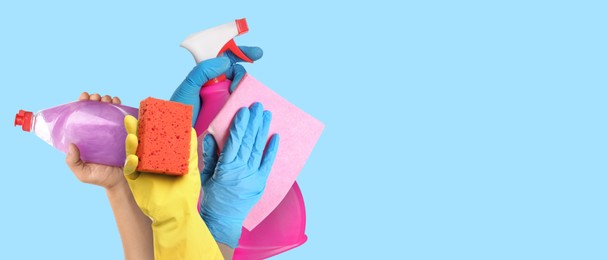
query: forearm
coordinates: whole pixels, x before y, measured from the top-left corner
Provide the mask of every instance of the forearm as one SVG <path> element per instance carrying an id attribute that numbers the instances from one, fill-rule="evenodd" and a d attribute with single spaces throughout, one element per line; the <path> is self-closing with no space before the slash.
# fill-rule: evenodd
<path id="1" fill-rule="evenodd" d="M 221 243 L 217 242 L 217 244 L 225 260 L 232 260 L 233 258 L 234 253 L 235 249 L 228 246 L 228 245 Z"/>
<path id="2" fill-rule="evenodd" d="M 105 190 L 112 208 L 123 245 L 124 255 L 125 259 L 130 260 L 149 260 L 154 259 L 151 220 L 141 212 L 125 180 L 117 184 L 110 189 Z"/>

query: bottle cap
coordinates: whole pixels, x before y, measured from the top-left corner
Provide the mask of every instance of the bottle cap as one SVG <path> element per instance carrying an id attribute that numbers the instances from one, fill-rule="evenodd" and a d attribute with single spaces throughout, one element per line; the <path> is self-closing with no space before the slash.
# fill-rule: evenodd
<path id="1" fill-rule="evenodd" d="M 15 121 L 14 126 L 18 126 L 18 125 L 22 126 L 22 130 L 25 131 L 30 132 L 31 130 L 33 113 L 28 111 L 20 110 L 19 111 L 15 117 Z"/>

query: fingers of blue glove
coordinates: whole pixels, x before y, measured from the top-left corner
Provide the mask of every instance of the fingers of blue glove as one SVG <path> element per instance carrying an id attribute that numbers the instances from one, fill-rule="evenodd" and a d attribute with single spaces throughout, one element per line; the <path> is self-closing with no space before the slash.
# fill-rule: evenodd
<path id="1" fill-rule="evenodd" d="M 241 65 L 240 64 L 236 64 L 230 69 L 233 75 L 232 75 L 231 79 L 232 81 L 229 89 L 230 93 L 232 93 L 238 85 L 243 78 L 245 76 L 246 72 L 245 68 Z"/>
<path id="2" fill-rule="evenodd" d="M 263 112 L 263 106 L 260 102 L 256 102 L 250 106 L 250 116 L 249 120 L 243 140 L 237 157 L 244 162 L 248 163 L 255 141 L 258 132 L 262 122 Z"/>
<path id="3" fill-rule="evenodd" d="M 204 61 L 195 66 L 182 83 L 175 91 L 170 101 L 182 102 L 184 100 L 198 99 L 198 94 L 202 85 L 210 79 L 218 76 L 226 72 L 230 68 L 231 64 L 228 58 L 224 57 L 218 57 L 220 58 L 215 58 Z"/>
<path id="4" fill-rule="evenodd" d="M 254 61 L 259 60 L 263 55 L 263 51 L 261 48 L 257 47 L 239 46 L 239 49 L 249 58 Z M 229 57 L 232 62 L 243 62 L 243 60 L 239 58 L 230 51 L 227 51 L 225 56 Z"/>
<path id="5" fill-rule="evenodd" d="M 229 59 L 225 57 L 218 57 L 216 58 L 210 59 L 199 63 L 189 74 L 186 79 L 192 87 L 193 86 L 199 89 L 200 87 L 210 79 L 217 77 L 222 74 L 226 72 L 230 67 L 231 63 Z"/>
<path id="6" fill-rule="evenodd" d="M 266 149 L 265 150 L 259 170 L 261 174 L 269 175 L 271 169 L 275 159 L 277 153 L 279 142 L 279 136 L 278 134 L 274 134 L 270 139 Z"/>
<path id="7" fill-rule="evenodd" d="M 186 78 L 174 92 L 170 100 L 193 106 L 192 126 L 195 124 L 200 108 L 200 99 L 199 94 L 201 86 L 210 79 L 219 76 L 230 68 L 230 62 L 228 58 L 224 57 L 220 57 L 201 62 L 193 68 Z"/>
<path id="8" fill-rule="evenodd" d="M 260 165 L 263 154 L 264 149 L 267 143 L 269 130 L 272 117 L 271 111 L 263 111 L 263 115 L 262 124 L 257 134 L 249 162 L 249 167 L 255 169 L 259 169 Z"/>
<path id="9" fill-rule="evenodd" d="M 207 181 L 213 174 L 215 170 L 217 163 L 218 159 L 218 155 L 217 150 L 218 152 L 217 144 L 214 138 L 211 134 L 206 134 L 203 140 L 203 154 L 204 168 L 202 171 L 200 176 L 202 185 L 205 186 Z"/>
<path id="10" fill-rule="evenodd" d="M 235 160 L 237 156 L 241 146 L 243 138 L 244 138 L 248 123 L 249 122 L 250 112 L 248 108 L 241 108 L 236 114 L 232 123 L 230 127 L 230 132 L 225 144 L 222 152 L 219 158 L 219 162 L 224 163 L 229 163 Z"/>
<path id="11" fill-rule="evenodd" d="M 239 64 L 234 64 L 237 62 L 243 62 L 243 60 L 236 56 L 231 51 L 227 51 L 225 56 L 229 58 L 233 65 L 230 67 L 226 73 L 228 79 L 232 80 L 229 91 L 232 93 L 238 85 L 246 73 L 246 71 L 243 66 Z M 259 59 L 263 56 L 263 52 L 261 48 L 255 47 L 239 46 L 240 50 L 248 57 L 252 60 L 255 61 Z"/>

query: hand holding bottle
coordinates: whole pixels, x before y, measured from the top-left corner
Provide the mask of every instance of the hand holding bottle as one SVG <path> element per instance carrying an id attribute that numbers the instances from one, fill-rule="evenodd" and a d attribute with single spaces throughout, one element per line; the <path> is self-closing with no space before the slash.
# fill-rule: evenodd
<path id="1" fill-rule="evenodd" d="M 170 100 L 193 106 L 193 126 L 196 121 L 201 107 L 201 103 L 199 95 L 202 85 L 211 79 L 225 73 L 227 78 L 232 81 L 230 85 L 230 92 L 234 91 L 240 81 L 247 72 L 242 65 L 238 63 L 243 61 L 228 50 L 222 57 L 214 58 L 201 62 L 195 66 L 178 88 L 174 92 Z M 240 49 L 244 54 L 252 60 L 259 60 L 263 55 L 262 49 L 258 47 L 251 47 L 241 46 Z"/>
<path id="2" fill-rule="evenodd" d="M 120 183 L 125 183 L 122 171 L 122 167 L 117 167 L 85 162 L 81 160 L 79 148 L 75 144 L 70 144 L 66 158 L 66 163 L 75 176 L 82 182 L 91 184 L 103 187 L 110 190 Z M 87 92 L 83 92 L 78 99 L 79 101 L 86 100 L 97 101 L 121 105 L 121 100 L 117 97 L 110 97 L 108 94 L 102 97 L 98 94 L 89 95 Z"/>
<path id="3" fill-rule="evenodd" d="M 87 163 L 81 160 L 80 155 L 80 150 L 72 143 L 68 149 L 66 160 L 67 164 L 76 177 L 82 182 L 104 187 L 114 214 L 123 245 L 125 259 L 153 259 L 152 235 L 151 222 L 147 216 L 143 215 L 141 211 L 137 206 L 125 179 L 122 167 L 91 163 Z M 111 97 L 107 95 L 102 97 L 98 94 L 89 95 L 86 91 L 79 96 L 79 101 L 86 100 L 105 102 L 115 104 L 121 104 L 121 100 L 117 97 Z"/>

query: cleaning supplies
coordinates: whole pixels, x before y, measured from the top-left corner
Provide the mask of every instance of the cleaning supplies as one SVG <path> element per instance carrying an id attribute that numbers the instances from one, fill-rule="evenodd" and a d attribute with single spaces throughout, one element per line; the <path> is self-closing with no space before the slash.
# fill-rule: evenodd
<path id="1" fill-rule="evenodd" d="M 308 136 L 294 135 L 288 137 L 311 141 L 302 149 L 295 147 L 301 157 L 296 160 L 300 166 L 293 165 L 289 174 L 285 179 L 286 183 L 279 184 L 275 181 L 281 178 L 274 177 L 273 184 L 265 189 L 263 201 L 258 202 L 264 206 L 255 206 L 256 212 L 251 212 L 245 221 L 238 247 L 235 252 L 234 259 L 259 259 L 278 254 L 296 247 L 306 242 L 305 229 L 305 207 L 300 189 L 294 180 L 304 163 L 322 130 L 322 123 L 315 120 L 311 120 L 310 130 L 314 130 Z M 203 86 L 200 92 L 203 106 L 196 123 L 196 129 L 199 135 L 199 143 L 210 125 L 215 118 L 217 122 L 215 133 L 224 138 L 217 142 L 223 145 L 229 122 L 236 112 L 231 108 L 221 112 L 223 116 L 216 116 L 229 98 L 234 100 L 234 104 L 239 104 L 243 107 L 249 106 L 252 102 L 245 104 L 241 102 L 244 96 L 230 97 L 228 89 L 229 81 L 222 85 L 213 80 L 205 85 L 215 83 L 217 90 Z M 189 50 L 194 56 L 197 62 L 214 57 L 219 44 L 229 40 L 225 46 L 231 46 L 230 50 L 236 54 L 240 51 L 233 42 L 232 38 L 249 30 L 243 18 L 235 22 L 209 29 L 193 35 L 184 41 L 181 46 Z M 270 110 L 282 110 L 281 106 L 289 103 L 265 87 L 261 87 L 263 94 L 253 96 L 257 97 L 272 93 L 268 98 L 271 104 L 273 98 L 279 98 L 282 102 L 274 105 Z M 296 122 L 300 119 L 293 116 L 286 117 Z M 204 169 L 203 161 L 199 160 L 199 169 Z M 303 113 L 305 119 L 309 119 L 309 115 Z M 237 88 L 242 87 L 244 79 Z M 243 60 L 248 61 L 240 55 L 237 55 Z M 202 154 L 201 145 L 198 153 Z M 223 118 L 218 121 L 215 116 Z M 269 198 L 265 193 L 272 194 Z M 216 40 L 221 35 L 221 40 Z M 249 102 L 253 99 L 245 99 Z M 278 191 L 276 185 L 280 186 Z M 265 101 L 260 100 L 265 105 Z M 210 95 L 214 93 L 220 94 Z M 305 150 L 309 150 L 306 154 Z"/>
<path id="2" fill-rule="evenodd" d="M 138 131 L 139 143 L 137 153 L 139 161 L 137 170 L 143 172 L 149 172 L 172 175 L 183 175 L 188 173 L 188 160 L 190 153 L 189 148 L 192 117 L 192 107 L 181 103 L 161 100 L 150 97 L 140 102 Z"/>
<path id="3" fill-rule="evenodd" d="M 236 56 L 244 61 L 253 63 L 253 61 L 242 52 L 237 46 L 233 38 L 248 32 L 247 20 L 243 18 L 193 34 L 186 38 L 180 45 L 187 49 L 194 57 L 197 64 L 205 60 L 220 56 L 225 52 L 229 50 Z M 201 136 L 207 130 L 208 126 L 212 120 L 224 105 L 230 95 L 229 88 L 231 81 L 226 78 L 225 73 L 218 77 L 211 79 L 203 85 L 200 91 L 200 95 L 202 102 L 202 106 L 194 127 L 197 133 Z"/>
<path id="4" fill-rule="evenodd" d="M 123 166 L 125 157 L 125 144 L 126 132 L 123 125 L 124 117 L 128 115 L 138 116 L 138 109 L 122 105 L 88 100 L 73 102 L 42 110 L 36 113 L 20 110 L 15 116 L 15 126 L 21 126 L 23 131 L 33 132 L 41 139 L 66 154 L 71 142 L 79 148 L 83 161 L 113 166 Z"/>

